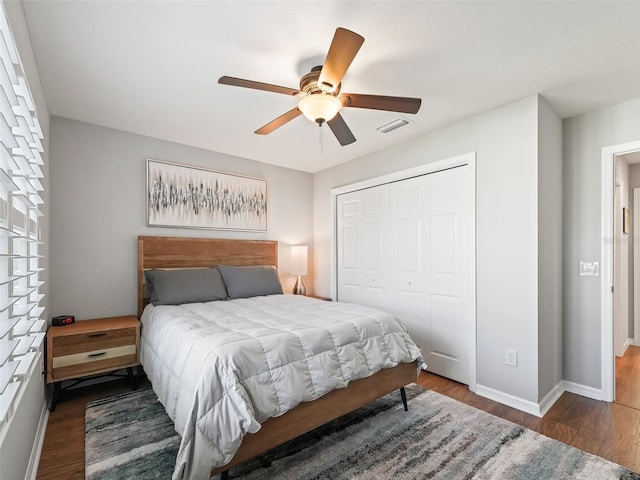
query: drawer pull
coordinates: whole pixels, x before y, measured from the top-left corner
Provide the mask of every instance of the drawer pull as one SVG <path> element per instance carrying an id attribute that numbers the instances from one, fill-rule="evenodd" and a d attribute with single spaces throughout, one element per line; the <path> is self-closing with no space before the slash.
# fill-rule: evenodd
<path id="1" fill-rule="evenodd" d="M 107 352 L 98 352 L 100 353 L 96 353 L 88 354 L 88 357 L 97 357 L 102 356 L 107 354 Z"/>
<path id="2" fill-rule="evenodd" d="M 94 338 L 99 337 L 106 336 L 106 333 L 104 332 L 100 333 L 93 333 L 86 335 L 90 338 Z"/>

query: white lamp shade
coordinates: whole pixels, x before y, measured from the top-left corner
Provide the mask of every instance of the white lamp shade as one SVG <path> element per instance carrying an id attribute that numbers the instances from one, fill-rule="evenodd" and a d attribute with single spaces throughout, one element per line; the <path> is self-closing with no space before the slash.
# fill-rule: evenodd
<path id="1" fill-rule="evenodd" d="M 291 246 L 291 274 L 296 275 L 307 275 L 308 251 L 308 246 Z"/>
<path id="2" fill-rule="evenodd" d="M 336 114 L 340 111 L 342 104 L 338 98 L 332 95 L 322 93 L 303 96 L 298 103 L 298 109 L 309 119 L 320 124 L 327 122 L 334 118 Z"/>

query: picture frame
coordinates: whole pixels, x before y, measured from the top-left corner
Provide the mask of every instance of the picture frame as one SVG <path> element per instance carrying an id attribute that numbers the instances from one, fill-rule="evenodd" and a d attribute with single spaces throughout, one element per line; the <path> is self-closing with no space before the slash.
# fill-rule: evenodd
<path id="1" fill-rule="evenodd" d="M 147 226 L 161 227 L 252 231 L 267 232 L 268 203 L 267 190 L 267 181 L 263 179 L 198 167 L 152 159 L 146 159 L 146 208 Z"/>
<path id="2" fill-rule="evenodd" d="M 622 229 L 623 233 L 628 234 L 630 233 L 631 229 L 631 225 L 630 212 L 629 208 L 625 207 L 623 207 Z"/>

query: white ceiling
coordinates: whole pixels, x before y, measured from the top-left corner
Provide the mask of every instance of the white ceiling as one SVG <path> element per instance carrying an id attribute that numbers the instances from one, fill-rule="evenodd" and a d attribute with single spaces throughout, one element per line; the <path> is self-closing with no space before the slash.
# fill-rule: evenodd
<path id="1" fill-rule="evenodd" d="M 22 0 L 50 113 L 52 114 L 313 173 L 535 93 L 541 93 L 562 118 L 640 97 L 640 2 L 567 2 L 299 1 L 204 1 Z M 366 40 L 343 80 L 343 92 L 421 97 L 423 106 L 417 115 L 404 115 L 412 124 L 384 135 L 375 129 L 399 117 L 396 113 L 350 108 L 342 113 L 358 141 L 342 148 L 325 126 L 322 153 L 317 126 L 301 116 L 265 137 L 252 132 L 295 106 L 295 97 L 217 84 L 218 77 L 227 75 L 297 88 L 301 76 L 323 61 L 337 26 L 348 28 L 364 36 Z"/>

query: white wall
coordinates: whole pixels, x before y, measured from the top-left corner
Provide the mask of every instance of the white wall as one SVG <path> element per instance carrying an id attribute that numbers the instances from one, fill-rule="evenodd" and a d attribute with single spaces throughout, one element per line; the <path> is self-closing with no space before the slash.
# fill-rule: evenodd
<path id="1" fill-rule="evenodd" d="M 538 400 L 542 400 L 562 379 L 562 203 L 563 199 L 562 184 L 562 121 L 543 98 L 539 98 L 538 135 L 538 225 L 539 257 L 538 296 L 539 321 L 538 325 L 539 381 Z"/>
<path id="2" fill-rule="evenodd" d="M 601 306 L 600 277 L 578 276 L 579 261 L 600 261 L 602 241 L 611 241 L 603 238 L 601 227 L 601 181 L 602 148 L 640 140 L 640 99 L 638 99 L 565 120 L 563 124 L 564 192 L 564 228 L 563 232 L 564 258 L 563 286 L 564 290 L 563 315 L 564 320 L 563 341 L 563 378 L 568 381 L 601 390 L 601 323 L 600 312 Z"/>
<path id="3" fill-rule="evenodd" d="M 72 314 L 81 319 L 137 313 L 137 235 L 187 236 L 276 240 L 280 242 L 279 257 L 281 275 L 286 290 L 291 291 L 295 278 L 287 274 L 290 260 L 288 244 L 312 244 L 312 174 L 195 148 L 58 117 L 51 117 L 51 156 L 53 166 L 51 180 L 51 315 Z M 146 227 L 145 206 L 146 157 L 268 179 L 268 233 L 228 231 Z"/>
<path id="4" fill-rule="evenodd" d="M 314 175 L 314 241 L 315 289 L 319 294 L 330 295 L 331 224 L 330 205 L 330 188 L 475 151 L 477 155 L 476 237 L 477 241 L 477 378 L 478 384 L 533 402 L 538 402 L 538 347 L 537 343 L 538 315 L 538 96 L 532 96 L 448 126 L 386 150 L 377 152 L 321 172 Z M 518 368 L 504 365 L 504 348 L 518 350 Z"/>
<path id="5" fill-rule="evenodd" d="M 34 456 L 39 454 L 36 443 L 39 422 L 46 411 L 43 377 L 36 372 L 29 381 L 16 409 L 4 442 L 0 446 L 0 477 L 8 479 L 21 479 L 30 473 L 28 468 L 38 467 Z M 41 267 L 45 268 L 40 277 L 45 282 L 40 291 L 46 294 L 50 291 L 49 271 L 49 173 L 50 169 L 49 154 L 49 114 L 32 48 L 21 2 L 9 1 L 4 4 L 13 34 L 38 113 L 38 117 L 44 134 L 43 171 L 45 176 L 42 182 L 45 189 L 41 196 L 45 202 L 41 209 L 44 215 L 41 222 L 43 244 L 40 251 L 42 252 Z M 45 308 L 43 319 L 49 316 L 48 296 L 39 304 Z"/>

